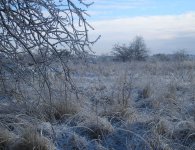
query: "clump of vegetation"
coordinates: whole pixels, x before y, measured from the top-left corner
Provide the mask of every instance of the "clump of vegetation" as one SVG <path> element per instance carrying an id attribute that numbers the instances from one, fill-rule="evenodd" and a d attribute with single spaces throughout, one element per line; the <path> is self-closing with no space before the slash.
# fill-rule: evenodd
<path id="1" fill-rule="evenodd" d="M 32 149 L 39 150 L 54 150 L 55 148 L 55 147 L 52 142 L 48 140 L 48 139 L 44 137 L 39 135 L 36 131 L 36 130 L 29 128 L 28 129 L 24 129 L 21 136 L 20 137 L 20 138 L 15 141 L 17 142 L 14 142 L 12 146 L 10 146 L 11 149 L 20 150 L 28 150 Z"/>
<path id="2" fill-rule="evenodd" d="M 190 61 L 179 62 L 181 67 L 177 68 L 175 63 L 170 63 L 167 68 L 166 62 L 158 62 L 155 67 L 156 74 L 154 70 L 153 62 L 147 61 L 145 62 L 137 62 L 135 67 L 134 61 L 130 63 L 116 62 L 106 62 L 108 65 L 102 63 L 96 64 L 90 64 L 86 67 L 78 68 L 77 64 L 73 64 L 75 69 L 76 75 L 82 73 L 82 76 L 77 77 L 73 74 L 73 80 L 80 88 L 77 94 L 71 91 L 70 85 L 66 87 L 66 95 L 61 93 L 63 89 L 59 79 L 53 84 L 52 88 L 56 90 L 53 95 L 54 101 L 36 96 L 32 96 L 27 92 L 23 93 L 23 98 L 29 97 L 28 101 L 21 100 L 15 101 L 12 96 L 1 103 L 0 107 L 2 128 L 7 130 L 2 130 L 1 137 L 1 146 L 5 148 L 11 146 L 15 148 L 27 147 L 26 149 L 36 148 L 39 149 L 54 149 L 62 148 L 66 149 L 83 148 L 87 148 L 94 149 L 98 147 L 104 148 L 107 147 L 117 149 L 121 148 L 125 150 L 129 148 L 135 149 L 138 145 L 145 149 L 149 148 L 158 149 L 180 149 L 193 148 L 194 140 L 194 118 L 193 114 L 194 98 L 194 90 L 191 75 L 194 71 L 194 63 Z M 109 68 L 113 72 L 105 76 L 99 68 L 103 65 L 102 69 L 107 70 Z M 24 84 L 23 91 L 27 91 L 31 89 Z M 183 70 L 191 70 L 186 72 L 185 78 L 183 78 Z M 94 72 L 93 76 L 88 76 L 87 72 Z M 50 74 L 51 79 L 56 77 Z M 47 91 L 43 91 L 47 96 Z M 35 98 L 39 98 L 38 102 Z M 115 144 L 118 140 L 119 144 Z M 171 69 L 171 74 L 168 73 Z"/>
<path id="3" fill-rule="evenodd" d="M 16 139 L 15 135 L 10 132 L 8 132 L 10 131 L 4 128 L 0 128 L 0 149 L 8 149 L 9 145 L 14 141 L 12 141 L 15 137 Z"/>
<path id="4" fill-rule="evenodd" d="M 81 131 L 80 130 L 81 134 L 86 134 L 89 138 L 94 139 L 101 139 L 105 137 L 103 136 L 106 136 L 111 133 L 112 133 L 114 129 L 112 125 L 108 120 L 109 119 L 100 117 L 93 113 L 89 114 L 91 115 L 87 114 L 84 114 L 79 117 L 83 119 L 81 121 L 78 125 L 78 126 L 84 127 Z"/>
<path id="5" fill-rule="evenodd" d="M 129 46 L 124 45 L 126 44 L 120 45 L 116 44 L 113 48 L 113 53 L 116 57 L 118 59 L 124 61 L 131 61 L 136 60 L 141 61 L 145 60 L 148 55 L 148 50 L 144 41 L 143 37 L 139 36 L 137 36 L 129 45 Z"/>

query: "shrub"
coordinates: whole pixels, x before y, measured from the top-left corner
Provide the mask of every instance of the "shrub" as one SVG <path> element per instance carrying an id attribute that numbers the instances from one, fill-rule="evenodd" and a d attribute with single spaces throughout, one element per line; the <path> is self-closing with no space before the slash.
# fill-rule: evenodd
<path id="1" fill-rule="evenodd" d="M 126 61 L 139 60 L 137 61 L 145 60 L 148 55 L 148 50 L 144 41 L 143 37 L 139 36 L 137 36 L 129 45 L 129 46 L 124 45 L 126 44 L 120 45 L 116 44 L 113 48 L 113 53 L 119 60 Z"/>

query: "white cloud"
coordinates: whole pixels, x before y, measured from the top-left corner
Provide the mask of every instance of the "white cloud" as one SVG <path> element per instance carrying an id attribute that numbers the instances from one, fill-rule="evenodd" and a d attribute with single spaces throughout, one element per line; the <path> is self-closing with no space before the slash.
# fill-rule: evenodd
<path id="1" fill-rule="evenodd" d="M 152 16 L 125 18 L 109 20 L 91 22 L 91 24 L 96 30 L 92 32 L 91 31 L 91 36 L 94 37 L 100 34 L 102 35 L 102 38 L 95 44 L 94 49 L 98 54 L 106 52 L 109 52 L 114 44 L 118 42 L 121 43 L 125 43 L 131 40 L 134 36 L 138 35 L 142 35 L 145 38 L 146 42 L 149 41 L 149 47 L 154 51 L 155 46 L 153 47 L 151 43 L 156 42 L 162 43 L 162 41 L 171 41 L 173 40 L 175 45 L 175 49 L 180 47 L 177 47 L 182 45 L 181 44 L 181 43 L 177 46 L 177 42 L 174 40 L 182 37 L 183 38 L 194 38 L 195 40 L 195 12 L 190 12 L 179 15 L 174 15 L 156 16 Z M 187 44 L 183 43 L 184 47 Z M 154 46 L 159 44 L 155 43 Z M 167 46 L 163 46 L 164 49 Z M 161 49 L 161 47 L 158 48 Z"/>

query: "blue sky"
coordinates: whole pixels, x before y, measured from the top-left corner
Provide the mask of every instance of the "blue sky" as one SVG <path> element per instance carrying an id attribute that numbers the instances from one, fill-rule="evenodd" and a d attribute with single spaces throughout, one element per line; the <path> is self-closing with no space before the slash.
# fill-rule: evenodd
<path id="1" fill-rule="evenodd" d="M 92 15 L 88 19 L 89 23 L 96 29 L 90 33 L 92 39 L 101 34 L 102 38 L 93 46 L 93 50 L 98 54 L 103 54 L 110 53 L 114 44 L 117 43 L 124 43 L 128 44 L 137 34 L 143 36 L 149 49 L 150 49 L 151 53 L 171 53 L 180 49 L 186 49 L 187 52 L 195 54 L 195 0 L 84 0 L 87 2 L 95 2 L 88 10 L 88 14 Z"/>
<path id="2" fill-rule="evenodd" d="M 157 15 L 174 15 L 184 13 L 184 12 L 195 11 L 195 0 L 94 0 L 94 3 L 89 10 L 92 15 L 93 15 L 92 18 L 96 20 L 107 19 L 114 19 L 122 17 L 146 16 Z"/>

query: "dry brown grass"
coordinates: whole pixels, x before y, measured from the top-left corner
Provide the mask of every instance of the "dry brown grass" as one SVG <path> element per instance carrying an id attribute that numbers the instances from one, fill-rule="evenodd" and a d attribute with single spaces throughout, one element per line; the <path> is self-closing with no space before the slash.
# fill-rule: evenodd
<path id="1" fill-rule="evenodd" d="M 85 127 L 87 130 L 89 134 L 90 138 L 95 139 L 100 139 L 104 137 L 104 136 L 109 134 L 113 132 L 114 130 L 114 129 L 110 122 L 105 118 L 100 117 L 93 113 L 89 113 L 91 114 L 84 114 L 79 117 L 83 118 L 83 119 L 79 124 L 79 126 Z"/>
<path id="2" fill-rule="evenodd" d="M 25 128 L 27 129 L 24 129 L 22 134 L 19 139 L 18 139 L 13 143 L 12 144 L 10 147 L 10 149 L 19 150 L 55 150 L 55 147 L 52 142 L 48 139 L 38 134 L 35 129 L 29 128 Z"/>
<path id="3" fill-rule="evenodd" d="M 17 136 L 6 129 L 4 128 L 0 128 L 0 149 L 3 150 L 10 148 L 9 147 L 16 137 Z"/>
<path id="4" fill-rule="evenodd" d="M 63 147 L 65 149 L 86 149 L 90 141 L 98 141 L 97 145 L 102 148 L 106 145 L 101 145 L 107 137 L 111 138 L 116 132 L 117 128 L 121 128 L 121 131 L 135 135 L 131 138 L 136 138 L 143 143 L 149 146 L 153 149 L 171 150 L 180 149 L 194 148 L 195 135 L 194 112 L 195 86 L 194 85 L 195 65 L 191 62 L 185 62 L 179 64 L 158 62 L 154 64 L 150 62 L 117 63 L 103 64 L 93 64 L 80 69 L 80 64 L 74 68 L 83 74 L 76 74 L 74 80 L 81 89 L 80 97 L 80 101 L 73 96 L 71 92 L 63 93 L 63 83 L 60 79 L 52 81 L 52 87 L 56 90 L 52 96 L 52 101 L 47 100 L 47 96 L 36 101 L 36 96 L 31 97 L 32 93 L 25 95 L 21 98 L 30 97 L 27 101 L 23 100 L 18 103 L 17 102 L 10 104 L 0 105 L 0 118 L 2 128 L 7 130 L 0 130 L 0 148 L 24 149 L 49 150 L 55 149 L 52 141 L 48 139 L 54 136 L 53 130 L 60 131 L 56 134 L 63 134 L 68 130 L 72 136 L 64 137 L 68 144 Z M 141 127 L 131 128 L 125 131 L 125 126 L 130 126 L 140 122 L 143 123 L 152 122 L 148 125 L 152 128 L 146 129 Z M 44 135 L 40 135 L 35 128 L 38 123 L 51 125 L 50 129 L 43 125 L 41 129 Z M 132 145 L 127 143 L 128 148 L 135 149 Z M 60 133 L 61 128 L 65 129 Z M 41 93 L 44 97 L 44 91 Z M 14 100 L 18 98 L 13 96 Z M 151 107 L 145 106 L 149 104 Z"/>
<path id="5" fill-rule="evenodd" d="M 65 117 L 67 117 L 67 118 L 74 115 L 80 111 L 80 107 L 78 103 L 74 102 L 66 101 L 57 100 L 53 102 L 51 103 L 53 104 L 47 103 L 42 103 L 37 106 L 32 106 L 34 107 L 27 105 L 29 106 L 25 106 L 28 108 L 27 114 L 31 116 L 35 117 L 43 121 L 47 121 L 54 122 L 57 120 L 59 120 Z"/>
<path id="6" fill-rule="evenodd" d="M 35 130 L 28 128 L 30 129 L 24 129 L 22 135 L 17 135 L 10 131 L 9 131 L 6 129 L 1 128 L 0 131 L 0 149 L 3 150 L 55 150 L 55 146 L 53 145 L 51 141 L 44 137 L 39 135 Z"/>

